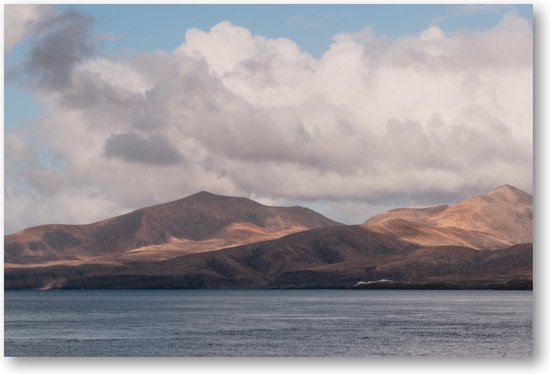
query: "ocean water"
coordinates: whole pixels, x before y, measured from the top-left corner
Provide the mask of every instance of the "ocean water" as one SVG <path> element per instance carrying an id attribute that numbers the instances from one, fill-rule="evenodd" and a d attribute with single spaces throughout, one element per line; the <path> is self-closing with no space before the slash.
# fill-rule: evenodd
<path id="1" fill-rule="evenodd" d="M 524 357 L 533 355 L 533 335 L 532 291 L 455 291 L 305 290 L 52 290 L 48 291 L 5 291 L 5 356 L 383 356 Z"/>

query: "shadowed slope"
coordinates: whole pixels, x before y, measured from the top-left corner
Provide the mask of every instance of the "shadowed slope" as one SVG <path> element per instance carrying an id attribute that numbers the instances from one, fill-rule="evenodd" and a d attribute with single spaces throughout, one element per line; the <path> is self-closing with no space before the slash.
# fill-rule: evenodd
<path id="1" fill-rule="evenodd" d="M 377 288 L 393 287 L 410 288 L 530 288 L 532 283 L 532 244 L 517 245 L 497 251 L 448 246 L 440 247 L 417 247 L 382 234 L 365 230 L 357 226 L 341 226 L 314 230 L 290 235 L 280 239 L 221 250 L 192 254 L 161 262 L 146 264 L 127 264 L 123 266 L 88 265 L 69 267 L 62 266 L 30 269 L 17 269 L 6 273 L 5 286 L 11 288 L 234 288 L 351 288 L 362 282 L 364 287 Z"/>

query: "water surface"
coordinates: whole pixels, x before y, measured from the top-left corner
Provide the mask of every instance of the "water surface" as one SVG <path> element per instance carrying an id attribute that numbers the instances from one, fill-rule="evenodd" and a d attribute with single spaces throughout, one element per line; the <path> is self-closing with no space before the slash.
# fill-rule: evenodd
<path id="1" fill-rule="evenodd" d="M 313 290 L 53 290 L 49 291 L 5 291 L 5 356 L 425 356 L 506 356 L 523 357 L 532 355 L 532 291 L 449 291 Z"/>

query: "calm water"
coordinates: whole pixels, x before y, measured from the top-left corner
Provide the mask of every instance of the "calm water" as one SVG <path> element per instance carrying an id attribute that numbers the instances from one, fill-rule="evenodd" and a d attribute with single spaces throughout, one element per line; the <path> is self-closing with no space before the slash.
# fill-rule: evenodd
<path id="1" fill-rule="evenodd" d="M 532 292 L 517 291 L 410 291 L 282 290 L 81 290 L 75 291 L 5 291 L 5 356 L 399 356 L 435 355 L 442 356 L 532 356 Z"/>

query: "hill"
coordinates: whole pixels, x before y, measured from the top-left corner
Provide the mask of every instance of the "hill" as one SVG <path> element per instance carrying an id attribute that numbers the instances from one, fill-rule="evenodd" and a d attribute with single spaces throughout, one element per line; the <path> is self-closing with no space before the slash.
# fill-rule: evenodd
<path id="1" fill-rule="evenodd" d="M 308 209 L 297 207 L 268 207 L 247 199 L 219 196 L 203 192 L 174 202 L 136 210 L 128 214 L 89 225 L 75 226 L 50 225 L 27 229 L 6 238 L 5 258 L 18 260 L 5 264 L 5 287 L 13 289 L 28 288 L 357 288 L 464 288 L 531 289 L 533 256 L 532 235 L 532 196 L 509 186 L 502 186 L 486 194 L 472 197 L 456 204 L 419 209 L 398 209 L 379 214 L 358 225 L 341 225 Z M 32 248 L 39 242 L 43 251 Z"/>
<path id="2" fill-rule="evenodd" d="M 322 227 L 334 226 L 339 224 L 309 209 L 301 207 L 276 207 L 266 206 L 245 198 L 221 196 L 206 192 L 201 192 L 182 199 L 136 210 L 126 214 L 86 225 L 62 225 L 56 224 L 33 227 L 5 236 L 5 263 L 9 266 L 28 264 L 41 265 L 75 264 L 93 259 L 97 262 L 108 263 L 119 263 L 129 261 L 156 261 L 181 255 L 282 237 L 291 233 Z"/>
<path id="3" fill-rule="evenodd" d="M 453 205 L 443 205 L 419 209 L 402 208 L 393 210 L 376 215 L 365 221 L 361 226 L 383 233 L 391 233 L 406 241 L 421 245 L 431 246 L 454 245 L 470 247 L 478 249 L 497 249 L 506 247 L 516 244 L 532 242 L 533 213 L 532 196 L 507 184 L 482 195 L 475 196 Z"/>

